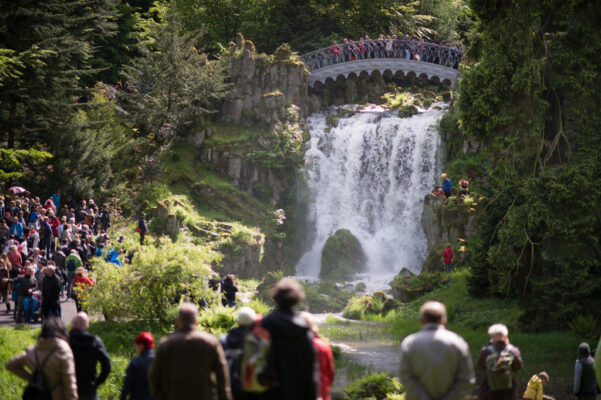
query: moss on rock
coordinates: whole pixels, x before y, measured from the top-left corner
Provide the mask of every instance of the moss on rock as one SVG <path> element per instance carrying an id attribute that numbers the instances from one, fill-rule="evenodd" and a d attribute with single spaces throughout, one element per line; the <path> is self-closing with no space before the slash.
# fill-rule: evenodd
<path id="1" fill-rule="evenodd" d="M 322 251 L 320 278 L 328 280 L 337 281 L 348 280 L 353 275 L 364 270 L 366 261 L 366 257 L 359 241 L 348 229 L 340 229 L 327 239 Z"/>

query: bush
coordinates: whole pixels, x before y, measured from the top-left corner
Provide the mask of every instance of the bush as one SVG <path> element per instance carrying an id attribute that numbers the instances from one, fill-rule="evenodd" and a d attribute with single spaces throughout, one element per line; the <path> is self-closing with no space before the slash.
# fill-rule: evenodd
<path id="1" fill-rule="evenodd" d="M 326 281 L 321 281 L 319 284 L 313 283 L 302 282 L 306 295 L 305 300 L 301 303 L 301 307 L 308 309 L 311 313 L 339 312 L 343 310 L 352 296 L 350 292 L 331 283 Z"/>
<path id="2" fill-rule="evenodd" d="M 231 329 L 236 325 L 236 309 L 231 307 L 226 307 L 221 305 L 217 305 L 210 308 L 205 308 L 200 311 L 199 316 L 199 324 L 202 330 L 206 331 L 218 336 L 225 333 Z"/>
<path id="3" fill-rule="evenodd" d="M 357 320 L 361 320 L 363 316 L 364 310 L 364 304 L 361 300 L 361 298 L 355 296 L 351 298 L 349 302 L 343 311 L 343 317 L 349 319 Z"/>
<path id="4" fill-rule="evenodd" d="M 134 319 L 151 321 L 155 320 L 164 323 L 171 322 L 176 308 L 182 295 L 188 300 L 199 303 L 202 298 L 209 303 L 215 301 L 213 292 L 208 289 L 208 276 L 211 262 L 218 258 L 217 254 L 208 247 L 196 246 L 185 239 L 174 244 L 169 238 L 161 238 L 156 246 L 148 245 L 134 256 L 131 264 L 125 264 L 121 268 L 97 259 L 94 264 L 94 274 L 97 283 L 91 290 L 86 306 L 91 313 L 97 312 L 103 314 L 107 321 Z"/>
<path id="5" fill-rule="evenodd" d="M 588 315 L 577 315 L 574 319 L 569 325 L 570 331 L 577 337 L 589 339 L 596 338 L 597 334 L 596 328 L 598 323 L 597 319 L 592 316 Z"/>
<path id="6" fill-rule="evenodd" d="M 344 393 L 347 400 L 360 400 L 368 398 L 374 398 L 377 400 L 382 400 L 387 398 L 391 395 L 399 394 L 403 392 L 402 386 L 397 378 L 393 378 L 384 373 L 376 373 L 364 377 L 358 380 L 351 382 L 345 389 Z"/>

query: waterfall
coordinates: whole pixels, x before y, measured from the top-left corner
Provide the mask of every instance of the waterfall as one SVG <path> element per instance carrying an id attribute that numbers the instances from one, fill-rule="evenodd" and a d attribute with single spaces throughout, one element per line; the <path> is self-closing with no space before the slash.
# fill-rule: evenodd
<path id="1" fill-rule="evenodd" d="M 341 118 L 336 126 L 328 130 L 325 112 L 313 114 L 307 120 L 311 134 L 305 157 L 305 181 L 309 194 L 306 221 L 309 233 L 306 251 L 296 266 L 297 276 L 307 278 L 319 277 L 322 249 L 328 237 L 337 230 L 343 228 L 350 230 L 359 240 L 367 257 L 367 282 L 382 276 L 386 282 L 404 267 L 415 273 L 419 273 L 427 255 L 427 241 L 420 223 L 424 196 L 434 185 L 440 141 L 436 126 L 444 111 L 437 109 L 431 109 L 408 118 L 400 118 L 389 112 L 361 112 Z"/>

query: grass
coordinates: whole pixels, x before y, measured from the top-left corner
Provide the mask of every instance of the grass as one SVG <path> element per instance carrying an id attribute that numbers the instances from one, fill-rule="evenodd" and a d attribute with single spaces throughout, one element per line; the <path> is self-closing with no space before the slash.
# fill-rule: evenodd
<path id="1" fill-rule="evenodd" d="M 118 400 L 126 368 L 129 362 L 135 355 L 133 340 L 141 331 L 149 331 L 153 333 L 157 345 L 160 339 L 173 331 L 173 325 L 161 325 L 157 323 L 147 323 L 142 321 L 116 322 L 91 322 L 90 327 L 90 332 L 99 336 L 104 343 L 110 356 L 112 364 L 111 372 L 107 381 L 98 390 L 99 399 L 108 400 Z M 1 327 L 0 332 L 0 365 L 4 365 L 7 361 L 24 350 L 28 346 L 35 343 L 40 330 L 26 327 Z M 235 325 L 236 309 L 218 305 L 208 309 L 201 310 L 199 318 L 200 329 L 219 335 L 225 332 Z M 4 368 L 0 368 L 0 400 L 16 400 L 21 398 L 26 382 L 10 373 Z M 252 308 L 258 313 L 264 315 L 270 312 L 270 308 L 264 303 L 256 299 L 244 305 Z"/>
<path id="2" fill-rule="evenodd" d="M 98 393 L 100 399 L 113 400 L 118 399 L 126 368 L 130 360 L 135 355 L 133 340 L 137 334 L 144 330 L 153 332 L 157 343 L 170 329 L 152 325 L 136 322 L 114 324 L 104 323 L 91 323 L 90 332 L 99 335 L 103 341 L 109 353 L 112 363 L 112 369 L 108 379 L 100 388 Z M 39 334 L 39 329 L 33 329 L 26 327 L 19 327 L 15 328 L 3 327 L 0 331 L 0 364 L 4 365 L 8 360 L 21 352 L 29 345 L 34 344 Z M 5 369 L 0 368 L 0 398 L 4 400 L 16 400 L 21 398 L 26 382 L 10 373 Z"/>

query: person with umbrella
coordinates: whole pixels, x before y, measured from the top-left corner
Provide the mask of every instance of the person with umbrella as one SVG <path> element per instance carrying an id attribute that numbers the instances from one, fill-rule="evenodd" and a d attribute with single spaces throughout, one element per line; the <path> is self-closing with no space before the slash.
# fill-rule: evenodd
<path id="1" fill-rule="evenodd" d="M 12 186 L 7 190 L 9 194 L 16 195 L 28 192 L 25 188 L 18 186 Z"/>

